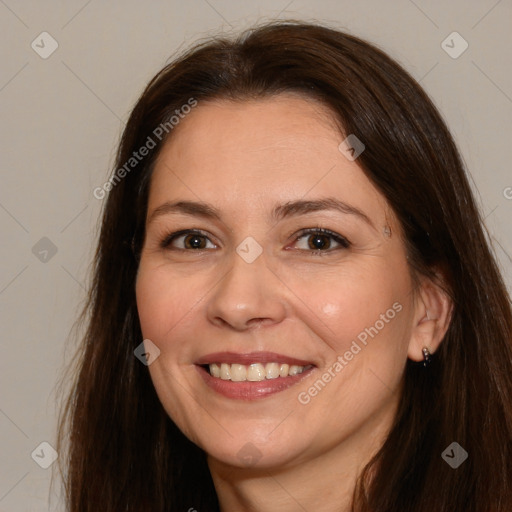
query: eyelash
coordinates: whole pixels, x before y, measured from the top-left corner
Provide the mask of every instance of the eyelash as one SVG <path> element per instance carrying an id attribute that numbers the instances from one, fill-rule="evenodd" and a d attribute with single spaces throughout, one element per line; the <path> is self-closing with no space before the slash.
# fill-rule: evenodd
<path id="1" fill-rule="evenodd" d="M 308 235 L 324 235 L 331 238 L 342 247 L 324 250 L 323 249 L 311 250 L 301 249 L 299 250 L 309 252 L 313 256 L 322 256 L 323 254 L 342 249 L 347 249 L 352 245 L 347 239 L 336 233 L 324 228 L 317 227 L 315 228 L 309 228 L 301 230 L 296 236 L 295 243 L 300 239 Z M 197 252 L 204 251 L 208 249 L 193 249 L 171 248 L 169 246 L 174 240 L 182 236 L 190 234 L 208 238 L 206 234 L 199 230 L 193 229 L 183 230 L 166 235 L 161 241 L 160 246 L 163 249 L 188 252 L 192 251 Z"/>

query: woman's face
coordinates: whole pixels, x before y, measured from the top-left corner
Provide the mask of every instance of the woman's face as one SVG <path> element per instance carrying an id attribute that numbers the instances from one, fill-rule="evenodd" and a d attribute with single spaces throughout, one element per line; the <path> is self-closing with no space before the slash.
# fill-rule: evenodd
<path id="1" fill-rule="evenodd" d="M 399 225 L 387 203 L 359 167 L 352 154 L 338 148 L 344 140 L 324 106 L 296 95 L 289 94 L 245 102 L 201 102 L 180 123 L 160 153 L 151 181 L 145 238 L 136 285 L 138 311 L 146 347 L 158 347 L 160 354 L 148 368 L 163 407 L 181 430 L 215 460 L 232 465 L 271 468 L 290 466 L 326 454 L 367 450 L 390 426 L 399 399 L 414 317 L 412 285 Z"/>

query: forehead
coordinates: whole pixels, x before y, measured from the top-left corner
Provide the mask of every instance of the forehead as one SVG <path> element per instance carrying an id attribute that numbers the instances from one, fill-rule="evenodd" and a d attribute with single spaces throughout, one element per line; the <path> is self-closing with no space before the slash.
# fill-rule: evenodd
<path id="1" fill-rule="evenodd" d="M 344 137 L 332 111 L 317 101 L 293 94 L 283 94 L 267 98 L 247 101 L 215 101 L 201 102 L 179 123 L 162 149 L 157 160 L 152 178 L 149 203 L 150 207 L 167 200 L 178 198 L 199 199 L 239 211 L 252 205 L 274 204 L 297 199 L 336 196 L 341 200 L 364 205 L 370 216 L 378 215 L 386 206 L 385 200 L 365 175 L 355 161 L 348 160 L 338 148 Z"/>

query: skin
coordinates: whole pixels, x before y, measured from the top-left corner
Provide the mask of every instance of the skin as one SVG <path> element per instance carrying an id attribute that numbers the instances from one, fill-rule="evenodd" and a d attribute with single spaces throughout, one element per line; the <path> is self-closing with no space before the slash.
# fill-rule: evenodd
<path id="1" fill-rule="evenodd" d="M 414 291 L 399 223 L 381 193 L 373 186 L 355 161 L 348 160 L 337 147 L 344 139 L 328 110 L 318 102 L 293 94 L 283 94 L 270 98 L 239 102 L 217 101 L 200 103 L 175 129 L 159 155 L 151 181 L 145 238 L 136 285 L 137 303 L 143 335 L 160 349 L 160 355 L 149 367 L 151 378 L 165 410 L 186 436 L 207 452 L 209 465 L 223 511 L 235 510 L 330 511 L 348 510 L 357 475 L 382 444 L 395 415 L 403 384 L 403 373 L 407 358 L 422 361 L 422 346 L 434 353 L 447 329 L 450 303 L 440 289 L 425 280 Z M 311 361 L 317 367 L 297 385 L 266 398 L 249 401 L 226 398 L 206 386 L 193 363 L 201 356 L 218 351 L 248 352 L 270 351 Z M 402 308 L 356 355 L 305 405 L 297 399 L 330 369 L 365 329 L 371 327 L 397 302 Z M 272 207 L 292 200 L 333 197 L 363 211 L 373 226 L 357 216 L 327 209 L 274 221 L 269 217 Z M 169 200 L 205 201 L 220 211 L 221 221 L 195 215 L 170 213 L 151 218 L 155 209 Z M 203 251 L 190 248 L 183 236 L 164 249 L 159 244 L 170 232 L 195 228 L 205 232 Z M 352 245 L 346 249 L 329 237 L 321 237 L 323 254 L 313 254 L 315 235 L 299 236 L 302 229 L 324 227 L 348 239 Z M 235 250 L 250 235 L 264 252 L 249 264 Z M 246 444 L 257 453 L 249 466 L 238 454 Z"/>

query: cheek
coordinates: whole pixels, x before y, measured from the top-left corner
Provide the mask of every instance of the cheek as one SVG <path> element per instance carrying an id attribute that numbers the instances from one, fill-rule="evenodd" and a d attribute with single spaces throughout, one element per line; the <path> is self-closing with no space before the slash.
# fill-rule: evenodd
<path id="1" fill-rule="evenodd" d="M 143 336 L 152 340 L 164 340 L 167 334 L 177 326 L 187 315 L 192 310 L 198 299 L 197 294 L 194 290 L 194 277 L 187 279 L 187 286 L 183 286 L 180 279 L 166 271 L 164 267 L 159 268 L 141 265 L 136 284 L 136 291 L 137 307 Z"/>
<path id="2" fill-rule="evenodd" d="M 297 299 L 297 305 L 303 309 L 303 318 L 309 317 L 316 334 L 337 353 L 343 352 L 349 349 L 352 341 L 358 339 L 362 342 L 384 332 L 397 334 L 401 328 L 400 316 L 403 309 L 403 302 L 407 288 L 406 279 L 392 279 L 392 273 L 382 268 L 383 264 L 365 266 L 353 271 L 345 270 L 327 273 L 323 275 L 317 274 L 314 279 L 295 276 L 293 288 Z M 287 281 L 291 284 L 292 277 Z"/>
<path id="3" fill-rule="evenodd" d="M 303 308 L 304 318 L 308 309 L 308 327 L 317 337 L 316 349 L 322 354 L 323 366 L 318 376 L 330 381 L 329 388 L 310 410 L 318 412 L 317 408 L 332 400 L 340 404 L 327 413 L 334 423 L 341 421 L 339 417 L 340 411 L 358 411 L 363 403 L 367 404 L 368 410 L 379 407 L 386 402 L 390 389 L 395 389 L 399 384 L 407 356 L 410 316 L 408 299 L 410 284 L 406 272 L 394 272 L 382 261 L 373 260 L 370 264 L 344 271 L 333 273 L 326 277 L 302 283 L 307 308 Z M 300 395 L 307 401 L 321 393 L 316 388 L 323 388 L 314 384 L 315 388 L 301 389 L 308 396 Z M 297 291 L 300 286 L 297 280 Z"/>
<path id="4" fill-rule="evenodd" d="M 400 384 L 407 356 L 408 330 L 410 315 L 407 300 L 408 296 L 407 279 L 390 279 L 387 272 L 372 272 L 368 271 L 365 276 L 351 277 L 347 275 L 330 279 L 328 288 L 324 283 L 308 287 L 308 308 L 316 314 L 310 317 L 310 327 L 319 338 L 317 346 L 324 354 L 324 365 L 317 378 L 329 384 L 324 385 L 315 380 L 310 387 L 303 387 L 298 398 L 300 403 L 309 407 L 308 412 L 313 416 L 321 411 L 321 419 L 335 431 L 338 425 L 347 424 L 347 428 L 352 428 L 368 416 L 389 403 L 390 397 Z M 353 418 L 347 423 L 347 410 Z M 325 409 L 326 404 L 332 405 Z"/>
<path id="5" fill-rule="evenodd" d="M 319 308 L 322 313 L 321 317 L 323 322 L 330 327 L 331 332 L 340 335 L 344 338 L 348 337 L 355 337 L 366 329 L 376 324 L 379 330 L 383 330 L 383 323 L 387 324 L 396 317 L 396 310 L 398 306 L 393 309 L 393 305 L 397 300 L 397 296 L 392 290 L 388 290 L 384 293 L 379 294 L 378 298 L 369 293 L 365 290 L 358 289 L 353 291 L 349 296 L 332 294 L 326 302 L 325 294 L 319 298 Z"/>
<path id="6" fill-rule="evenodd" d="M 185 434 L 196 443 L 195 430 L 188 418 L 194 415 L 193 402 L 189 401 L 190 393 L 183 393 L 183 386 L 175 377 L 179 368 L 181 360 L 187 359 L 187 344 L 183 343 L 182 332 L 192 330 L 194 306 L 198 305 L 198 297 L 201 287 L 193 285 L 194 277 L 187 280 L 187 286 L 183 286 L 178 276 L 163 266 L 154 266 L 145 262 L 141 262 L 136 284 L 136 296 L 138 313 L 142 332 L 144 339 L 149 339 L 157 345 L 160 350 L 160 356 L 148 368 L 157 395 L 167 413 L 180 427 Z"/>

